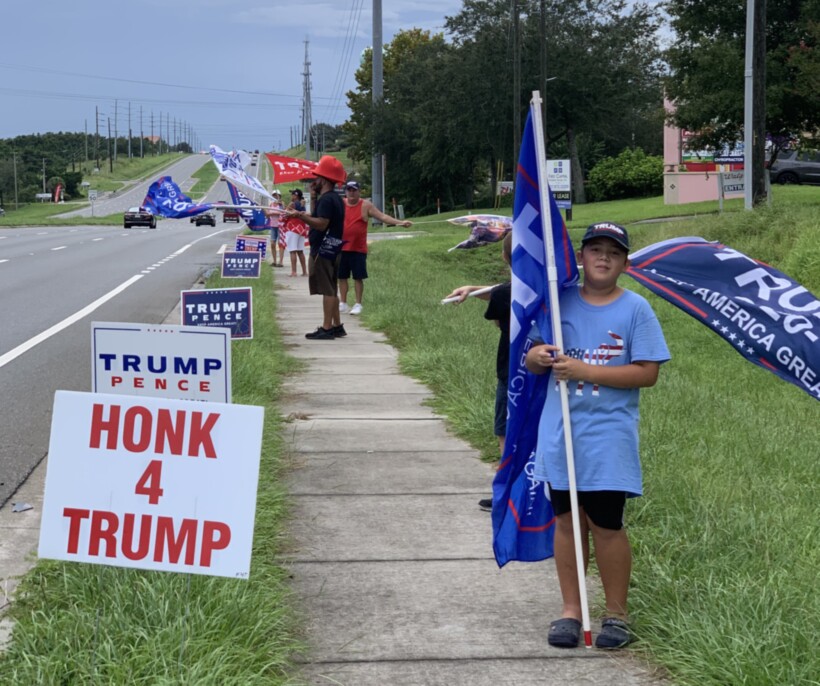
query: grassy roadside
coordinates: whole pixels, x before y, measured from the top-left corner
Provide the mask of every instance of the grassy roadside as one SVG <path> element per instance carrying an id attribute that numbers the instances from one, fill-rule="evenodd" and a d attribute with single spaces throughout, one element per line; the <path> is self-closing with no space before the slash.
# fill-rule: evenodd
<path id="1" fill-rule="evenodd" d="M 817 684 L 818 651 L 812 639 L 820 603 L 814 591 L 818 564 L 816 491 L 819 445 L 816 401 L 746 362 L 692 319 L 624 279 L 652 301 L 674 354 L 656 387 L 643 393 L 641 434 L 647 496 L 630 504 L 628 519 L 636 553 L 632 601 L 633 619 L 641 640 L 632 650 L 668 668 L 678 684 Z M 239 283 L 211 277 L 209 287 L 254 286 L 254 340 L 235 343 L 233 359 L 234 402 L 265 406 L 266 417 L 251 579 L 247 583 L 202 577 L 177 575 L 43 562 L 26 578 L 12 612 L 18 623 L 11 647 L 0 658 L 0 683 L 102 683 L 291 684 L 294 679 L 293 653 L 299 650 L 298 613 L 288 596 L 285 571 L 277 562 L 285 548 L 284 495 L 280 484 L 283 424 L 273 403 L 287 368 L 273 314 L 276 302 L 269 268 L 260 279 Z M 442 221 L 423 226 L 430 234 L 413 240 L 374 242 L 362 316 L 368 326 L 385 331 L 400 354 L 401 369 L 433 388 L 435 410 L 447 416 L 455 432 L 483 451 L 488 460 L 496 457 L 491 429 L 497 332 L 482 317 L 484 306 L 473 300 L 455 308 L 438 303 L 457 284 L 498 282 L 506 277 L 498 246 L 446 253 L 466 236 L 464 230 Z M 816 189 L 800 190 L 772 209 L 630 227 L 636 247 L 676 235 L 698 235 L 719 240 L 781 268 L 816 293 L 820 292 L 820 241 Z M 638 212 L 625 221 L 644 219 Z"/>
<path id="2" fill-rule="evenodd" d="M 290 661 L 299 650 L 298 623 L 287 588 L 287 572 L 280 563 L 286 539 L 283 529 L 284 493 L 281 485 L 283 425 L 275 404 L 282 378 L 288 371 L 274 319 L 275 300 L 270 269 L 265 268 L 260 279 L 223 281 L 216 274 L 209 279 L 208 288 L 247 286 L 254 287 L 254 339 L 233 344 L 233 402 L 265 407 L 265 419 L 251 575 L 248 581 L 41 561 L 22 583 L 10 612 L 16 623 L 12 643 L 0 657 L 0 684 L 196 684 L 231 685 L 292 683 Z"/>
<path id="3" fill-rule="evenodd" d="M 626 518 L 636 554 L 631 599 L 634 626 L 641 640 L 631 650 L 668 670 L 676 684 L 724 686 L 728 684 L 817 684 L 816 618 L 820 609 L 816 588 L 819 560 L 816 485 L 820 478 L 817 400 L 745 361 L 700 324 L 624 276 L 623 285 L 647 296 L 658 314 L 672 353 L 672 361 L 663 367 L 658 385 L 642 394 L 641 440 L 646 496 L 630 503 Z M 498 332 L 482 317 L 486 305 L 473 300 L 456 307 L 438 302 L 457 285 L 494 283 L 506 278 L 498 246 L 446 253 L 466 235 L 449 224 L 429 226 L 431 235 L 423 239 L 373 242 L 363 316 L 366 325 L 384 331 L 399 352 L 401 369 L 433 388 L 435 411 L 446 415 L 457 434 L 482 450 L 487 459 L 497 459 L 491 430 L 495 382 L 493 365 Z M 784 270 L 814 293 L 820 293 L 820 193 L 815 189 L 781 189 L 772 209 L 714 215 L 629 227 L 636 247 L 674 236 L 697 235 L 722 242 Z M 646 218 L 613 205 L 608 213 L 588 214 L 586 221 L 616 218 L 625 223 Z"/>

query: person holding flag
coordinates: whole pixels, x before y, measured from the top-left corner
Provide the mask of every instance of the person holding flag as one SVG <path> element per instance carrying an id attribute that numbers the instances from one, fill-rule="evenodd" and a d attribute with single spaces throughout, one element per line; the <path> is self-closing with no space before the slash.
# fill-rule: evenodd
<path id="1" fill-rule="evenodd" d="M 606 221 L 589 226 L 576 257 L 583 267 L 583 285 L 563 291 L 559 297 L 563 349 L 536 339 L 525 357 L 528 370 L 537 375 L 552 372 L 552 383 L 568 382 L 574 467 L 584 567 L 588 563 L 590 534 L 606 600 L 606 615 L 595 644 L 600 649 L 618 649 L 633 640 L 627 621 L 627 595 L 631 572 L 631 548 L 623 523 L 626 499 L 642 495 L 642 481 L 638 447 L 639 389 L 655 385 L 661 364 L 670 358 L 660 325 L 649 303 L 642 296 L 618 286 L 618 277 L 629 268 L 629 239 L 625 227 Z M 554 554 L 563 603 L 562 616 L 551 624 L 547 641 L 554 647 L 577 647 L 582 629 L 582 607 L 571 506 L 569 471 L 559 393 L 549 392 L 546 397 L 539 423 L 533 478 L 546 483 L 555 515 Z"/>

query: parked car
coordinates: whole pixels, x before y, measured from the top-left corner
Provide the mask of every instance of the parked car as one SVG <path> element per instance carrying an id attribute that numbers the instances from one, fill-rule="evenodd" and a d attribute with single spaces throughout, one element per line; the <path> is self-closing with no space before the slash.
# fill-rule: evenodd
<path id="1" fill-rule="evenodd" d="M 156 217 L 144 207 L 131 207 L 124 213 L 123 224 L 126 229 L 139 225 L 143 225 L 152 229 L 156 229 Z"/>
<path id="2" fill-rule="evenodd" d="M 820 151 L 800 150 L 782 151 L 770 168 L 770 178 L 772 182 L 783 184 L 820 184 Z"/>
<path id="3" fill-rule="evenodd" d="M 189 220 L 197 226 L 205 225 L 216 226 L 216 218 L 214 213 L 210 212 L 206 212 L 195 216 Z"/>

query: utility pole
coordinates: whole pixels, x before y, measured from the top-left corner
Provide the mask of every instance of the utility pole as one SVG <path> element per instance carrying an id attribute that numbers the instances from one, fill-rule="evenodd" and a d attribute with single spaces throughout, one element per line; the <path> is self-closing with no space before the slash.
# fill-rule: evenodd
<path id="1" fill-rule="evenodd" d="M 85 124 L 85 160 L 87 164 L 89 160 L 88 153 L 88 131 L 87 118 L 84 120 Z"/>
<path id="2" fill-rule="evenodd" d="M 18 200 L 18 185 L 17 176 L 16 155 L 16 151 L 13 151 L 13 160 L 14 182 L 15 206 L 15 210 L 19 209 Z"/>
<path id="3" fill-rule="evenodd" d="M 108 122 L 108 147 L 109 167 L 110 173 L 113 173 L 113 160 L 111 148 L 111 120 L 110 115 L 107 120 Z"/>
<path id="4" fill-rule="evenodd" d="M 372 51 L 372 104 L 375 111 L 381 105 L 383 98 L 383 43 L 382 20 L 382 7 L 381 0 L 373 0 L 372 37 L 373 42 Z M 372 188 L 372 204 L 382 212 L 384 208 L 384 192 L 383 183 L 384 173 L 382 152 L 374 149 L 371 164 L 372 178 L 371 182 Z"/>
<path id="5" fill-rule="evenodd" d="M 117 158 L 118 128 L 118 100 L 115 99 L 114 127 L 114 143 L 113 152 L 114 160 L 118 159 Z"/>
<path id="6" fill-rule="evenodd" d="M 144 142 L 143 121 L 143 108 L 140 104 L 140 158 L 144 158 Z"/>
<path id="7" fill-rule="evenodd" d="M 46 193 L 46 158 L 42 158 L 42 177 L 43 189 L 43 193 Z"/>
<path id="8" fill-rule="evenodd" d="M 548 158 L 548 148 L 549 138 L 547 128 L 547 100 L 546 96 L 547 80 L 546 15 L 546 4 L 545 0 L 540 0 L 540 16 L 539 27 L 540 49 L 540 59 L 542 110 L 542 118 L 544 130 L 544 137 L 545 149 Z"/>
<path id="9" fill-rule="evenodd" d="M 166 152 L 170 152 L 170 145 L 171 141 L 170 134 L 170 114 L 166 112 Z"/>
<path id="10" fill-rule="evenodd" d="M 519 148 L 521 140 L 521 127 L 520 104 L 521 82 L 520 66 L 521 58 L 520 33 L 520 16 L 518 0 L 512 1 L 513 51 L 513 134 L 514 138 L 513 147 L 513 169 L 517 168 L 519 153 Z"/>
<path id="11" fill-rule="evenodd" d="M 132 155 L 131 154 L 131 140 L 132 136 L 131 121 L 131 103 L 129 100 L 128 105 L 128 144 L 127 148 L 128 154 L 128 159 L 130 160 Z"/>
<path id="12" fill-rule="evenodd" d="M 98 171 L 100 168 L 99 141 L 99 115 L 98 106 L 95 106 L 96 131 L 95 138 L 95 147 L 96 167 Z"/>
<path id="13" fill-rule="evenodd" d="M 150 124 L 151 137 L 152 149 L 152 155 L 155 156 L 156 154 L 156 142 L 154 139 L 154 120 L 153 109 L 151 113 Z"/>
<path id="14" fill-rule="evenodd" d="M 303 97 L 302 120 L 302 136 L 305 143 L 305 158 L 311 160 L 311 136 L 312 124 L 310 66 L 309 55 L 309 42 L 306 38 L 305 42 L 305 51 L 303 81 Z"/>

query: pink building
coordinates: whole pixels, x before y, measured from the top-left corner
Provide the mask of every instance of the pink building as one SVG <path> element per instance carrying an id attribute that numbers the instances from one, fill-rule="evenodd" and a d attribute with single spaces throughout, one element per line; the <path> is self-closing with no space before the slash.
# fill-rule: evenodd
<path id="1" fill-rule="evenodd" d="M 680 204 L 718 199 L 718 188 L 717 173 L 723 171 L 735 171 L 743 169 L 742 150 L 726 151 L 724 156 L 716 156 L 714 151 L 697 151 L 689 149 L 686 144 L 692 133 L 664 124 L 664 204 Z M 674 105 L 665 99 L 664 106 L 667 112 L 674 112 Z M 716 160 L 732 160 L 736 160 L 722 163 Z"/>

